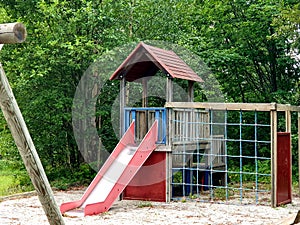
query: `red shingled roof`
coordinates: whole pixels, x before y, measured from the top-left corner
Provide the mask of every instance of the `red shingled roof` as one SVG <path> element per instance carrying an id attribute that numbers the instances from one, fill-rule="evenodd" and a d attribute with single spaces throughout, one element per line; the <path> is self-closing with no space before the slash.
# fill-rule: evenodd
<path id="1" fill-rule="evenodd" d="M 167 50 L 162 49 L 148 45 L 142 42 L 140 42 L 137 46 L 129 55 L 125 60 L 112 75 L 109 80 L 121 79 L 125 76 L 126 81 L 131 82 L 143 77 L 151 76 L 155 75 L 158 70 L 162 71 L 173 78 L 177 78 L 187 80 L 198 82 L 203 82 L 203 80 L 175 53 L 173 51 Z"/>

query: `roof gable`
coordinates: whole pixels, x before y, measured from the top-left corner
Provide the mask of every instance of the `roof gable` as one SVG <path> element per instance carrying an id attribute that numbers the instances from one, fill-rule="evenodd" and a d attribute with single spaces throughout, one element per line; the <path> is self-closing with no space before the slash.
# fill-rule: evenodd
<path id="1" fill-rule="evenodd" d="M 203 80 L 173 51 L 167 50 L 162 49 L 148 45 L 142 42 L 140 42 L 137 46 L 129 55 L 113 74 L 110 78 L 110 80 L 121 79 L 125 76 L 126 81 L 130 82 L 138 79 L 144 77 L 151 76 L 155 75 L 158 70 L 160 70 L 166 74 L 167 76 L 171 76 L 172 78 L 176 78 L 198 82 L 203 82 Z"/>

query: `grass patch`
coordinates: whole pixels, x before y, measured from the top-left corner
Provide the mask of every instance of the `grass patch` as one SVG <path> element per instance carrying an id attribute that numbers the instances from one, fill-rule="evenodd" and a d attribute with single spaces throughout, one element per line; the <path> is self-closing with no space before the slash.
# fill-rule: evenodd
<path id="1" fill-rule="evenodd" d="M 137 207 L 139 208 L 143 208 L 147 207 L 152 208 L 153 207 L 152 203 L 147 201 L 142 201 L 144 202 L 140 202 Z"/>
<path id="2" fill-rule="evenodd" d="M 13 161 L 4 160 L 0 160 L 0 196 L 5 196 L 14 194 L 22 192 L 30 191 L 34 190 L 32 185 L 29 177 L 25 170 L 16 169 L 13 165 Z"/>
<path id="3" fill-rule="evenodd" d="M 14 188 L 15 181 L 14 183 L 14 178 L 11 176 L 3 175 L 1 176 L 0 174 L 0 196 L 3 196 L 11 194 L 9 192 L 9 188 L 10 190 L 13 186 Z"/>
<path id="4" fill-rule="evenodd" d="M 23 182 L 25 178 L 21 176 L 7 175 L 1 175 L 0 173 L 0 196 L 5 196 L 23 192 L 31 191 L 33 190 L 33 186 L 30 184 L 24 184 Z"/>

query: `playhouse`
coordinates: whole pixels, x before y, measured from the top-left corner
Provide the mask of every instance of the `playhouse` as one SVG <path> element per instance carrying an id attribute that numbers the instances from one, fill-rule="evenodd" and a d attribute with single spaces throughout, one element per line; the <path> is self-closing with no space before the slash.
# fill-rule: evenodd
<path id="1" fill-rule="evenodd" d="M 299 141 L 300 107 L 273 103 L 223 103 L 193 102 L 195 82 L 205 82 L 173 51 L 159 48 L 140 42 L 111 76 L 110 80 L 120 80 L 120 141 L 105 163 L 80 200 L 62 204 L 60 209 L 62 213 L 77 208 L 83 208 L 85 215 L 97 214 L 108 210 L 120 195 L 123 199 L 167 202 L 185 196 L 206 201 L 223 201 L 236 200 L 242 203 L 264 204 L 269 202 L 272 207 L 291 202 L 292 172 L 291 134 L 292 130 L 292 120 L 297 112 Z M 175 85 L 178 80 L 185 81 L 186 101 L 178 101 Z M 154 104 L 149 92 L 162 87 L 165 89 Z M 152 78 L 158 74 L 165 85 L 149 86 Z M 137 104 L 129 105 L 131 94 L 140 100 Z M 131 86 L 134 82 L 138 86 Z"/>
<path id="2" fill-rule="evenodd" d="M 124 134 L 131 122 L 135 120 L 135 137 L 137 141 L 142 139 L 154 121 L 158 120 L 158 134 L 156 148 L 122 193 L 124 199 L 134 199 L 158 201 L 168 201 L 184 196 L 195 196 L 204 200 L 228 200 L 236 197 L 241 203 L 245 197 L 248 203 L 251 197 L 255 204 L 262 203 L 261 199 L 269 197 L 272 207 L 291 201 L 291 128 L 292 112 L 298 112 L 298 128 L 300 107 L 270 103 L 221 103 L 193 102 L 194 94 L 194 83 L 203 81 L 181 58 L 172 51 L 151 46 L 141 42 L 137 46 L 113 74 L 110 79 L 120 79 L 120 133 Z M 155 107 L 148 107 L 148 82 L 159 70 L 165 77 L 165 104 Z M 131 90 L 127 87 L 130 82 L 138 82 L 142 88 L 141 96 L 142 102 L 138 107 L 127 107 L 126 102 Z M 173 79 L 187 80 L 187 102 L 174 102 Z M 277 123 L 279 119 L 284 120 L 285 128 L 278 127 Z M 247 168 L 247 164 L 254 164 L 252 171 Z M 235 134 L 232 130 L 238 130 Z"/>

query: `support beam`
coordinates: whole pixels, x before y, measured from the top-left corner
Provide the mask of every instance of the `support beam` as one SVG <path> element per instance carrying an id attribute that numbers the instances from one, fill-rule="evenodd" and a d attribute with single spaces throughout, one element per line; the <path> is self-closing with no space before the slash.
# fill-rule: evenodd
<path id="1" fill-rule="evenodd" d="M 170 77 L 169 75 L 167 78 L 166 90 L 167 88 L 166 93 L 166 101 L 168 102 L 172 102 L 173 100 L 173 82 L 171 78 Z"/>
<path id="2" fill-rule="evenodd" d="M 300 173 L 300 112 L 298 112 L 298 165 L 299 175 Z M 299 194 L 300 192 L 300 176 L 298 176 L 299 178 L 297 179 L 299 179 L 298 183 L 299 187 Z"/>
<path id="3" fill-rule="evenodd" d="M 290 110 L 286 110 L 285 113 L 285 117 L 286 131 L 287 132 L 291 133 L 291 111 Z"/>
<path id="4" fill-rule="evenodd" d="M 272 207 L 276 207 L 277 199 L 276 195 L 277 191 L 277 111 L 275 110 L 271 110 L 270 113 L 271 119 L 270 123 L 271 127 L 271 205 Z"/>
<path id="5" fill-rule="evenodd" d="M 122 137 L 125 132 L 124 114 L 124 108 L 126 105 L 126 95 L 127 91 L 126 86 L 126 82 L 125 78 L 122 78 L 120 81 L 120 138 Z"/>
<path id="6" fill-rule="evenodd" d="M 293 156 L 292 151 L 292 131 L 291 127 L 292 121 L 291 123 L 292 119 L 291 116 L 290 105 L 287 105 L 289 109 L 288 108 L 285 112 L 285 123 L 286 127 L 285 128 L 285 132 L 291 133 L 290 134 L 290 146 L 289 148 L 291 152 L 290 153 L 290 166 L 291 164 L 290 169 L 290 175 L 291 173 L 290 179 L 290 183 L 291 185 L 293 181 L 292 174 L 293 174 L 292 171 L 292 154 Z"/>
<path id="7" fill-rule="evenodd" d="M 8 23 L 6 24 L 0 24 L 0 44 L 8 44 L 21 43 L 24 41 L 25 41 L 27 34 L 26 29 L 24 25 L 20 23 Z"/>
<path id="8" fill-rule="evenodd" d="M 142 84 L 143 88 L 142 95 L 142 107 L 148 107 L 148 79 L 149 78 L 145 77 L 143 78 L 142 79 Z"/>
<path id="9" fill-rule="evenodd" d="M 50 225 L 65 225 L 64 221 L 56 202 L 48 180 L 28 130 L 13 93 L 1 64 L 0 62 L 0 106 L 11 132 L 17 147 L 22 158 L 33 185 L 34 186 Z M 10 23 L 8 24 L 0 24 L 0 51 L 4 43 L 5 44 L 21 43 L 25 40 L 27 35 L 25 26 L 20 23 Z"/>
<path id="10" fill-rule="evenodd" d="M 1 64 L 0 65 L 0 104 L 2 111 L 10 129 L 15 142 L 17 146 L 31 180 L 37 192 L 38 196 L 48 220 L 51 225 L 64 225 L 64 221 L 54 198 L 54 196 L 47 178 L 40 160 L 22 115 L 5 74 Z"/>
<path id="11" fill-rule="evenodd" d="M 194 83 L 196 82 L 192 81 L 188 81 L 188 102 L 193 102 L 194 100 Z"/>

